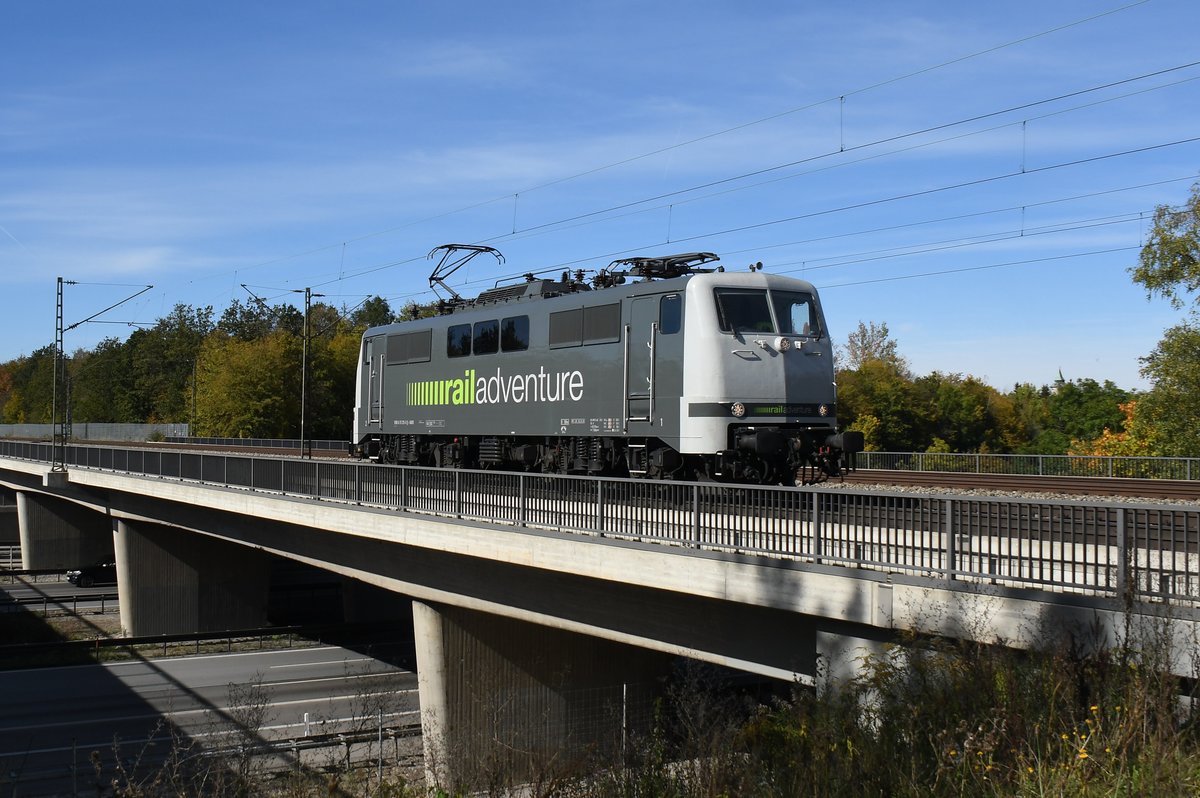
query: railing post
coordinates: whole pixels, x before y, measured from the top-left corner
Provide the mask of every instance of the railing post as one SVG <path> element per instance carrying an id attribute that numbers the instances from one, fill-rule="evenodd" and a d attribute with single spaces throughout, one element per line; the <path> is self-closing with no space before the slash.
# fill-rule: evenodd
<path id="1" fill-rule="evenodd" d="M 528 525 L 527 514 L 527 483 L 526 474 L 522 473 L 519 476 L 519 493 L 518 522 L 520 526 L 525 527 Z"/>
<path id="2" fill-rule="evenodd" d="M 456 469 L 454 473 L 455 511 L 456 517 L 462 518 L 462 506 L 461 471 Z"/>
<path id="3" fill-rule="evenodd" d="M 701 530 L 700 519 L 700 486 L 697 484 L 692 484 L 692 544 L 694 548 L 700 549 L 700 534 Z"/>
<path id="4" fill-rule="evenodd" d="M 603 486 L 604 484 L 602 480 L 596 479 L 596 504 L 595 527 L 596 532 L 603 538 L 604 533 L 604 527 L 605 519 L 604 515 Z"/>
<path id="5" fill-rule="evenodd" d="M 1130 585 L 1129 574 L 1128 539 L 1127 540 L 1125 508 L 1118 507 L 1116 511 L 1117 559 L 1116 589 L 1118 596 L 1125 597 L 1128 593 Z"/>
<path id="6" fill-rule="evenodd" d="M 808 495 L 811 497 L 811 519 L 810 523 L 812 532 L 812 554 L 814 563 L 820 563 L 823 552 L 823 547 L 821 521 L 822 521 L 819 508 L 820 500 L 820 494 L 815 491 L 810 491 Z"/>
<path id="7" fill-rule="evenodd" d="M 408 485 L 407 475 L 408 469 L 402 466 L 400 469 L 400 489 L 399 504 L 401 510 L 409 510 L 407 498 L 407 483 Z"/>
<path id="8" fill-rule="evenodd" d="M 945 539 L 945 574 L 947 579 L 954 580 L 957 563 L 957 555 L 956 534 L 953 519 L 954 503 L 952 499 L 945 499 L 943 507 L 943 523 Z"/>

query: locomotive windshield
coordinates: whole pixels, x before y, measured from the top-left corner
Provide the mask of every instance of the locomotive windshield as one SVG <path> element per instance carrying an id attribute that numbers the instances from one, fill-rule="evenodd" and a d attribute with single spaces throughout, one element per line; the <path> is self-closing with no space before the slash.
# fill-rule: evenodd
<path id="1" fill-rule="evenodd" d="M 775 330 L 765 290 L 717 289 L 715 293 L 720 329 L 726 332 L 755 332 L 770 333 Z"/>
<path id="2" fill-rule="evenodd" d="M 779 326 L 778 332 L 785 335 L 809 336 L 820 337 L 819 319 L 812 295 L 807 293 L 778 291 L 771 291 L 776 316 Z"/>
<path id="3" fill-rule="evenodd" d="M 715 289 L 715 295 L 720 329 L 726 332 L 779 333 L 785 335 L 819 336 L 819 317 L 812 295 L 804 292 L 772 291 L 768 302 L 768 292 L 763 290 L 733 289 Z"/>

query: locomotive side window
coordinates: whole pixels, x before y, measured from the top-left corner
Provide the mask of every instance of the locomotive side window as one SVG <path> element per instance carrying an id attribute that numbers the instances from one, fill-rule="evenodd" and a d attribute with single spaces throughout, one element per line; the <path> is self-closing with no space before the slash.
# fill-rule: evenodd
<path id="1" fill-rule="evenodd" d="M 501 325 L 501 349 L 506 352 L 513 351 L 523 351 L 529 349 L 529 319 L 527 315 L 502 319 Z"/>
<path id="2" fill-rule="evenodd" d="M 495 320 L 475 322 L 473 337 L 473 353 L 477 355 L 496 353 L 499 349 L 499 322 Z"/>
<path id="3" fill-rule="evenodd" d="M 726 332 L 742 332 L 773 333 L 774 328 L 766 293 L 760 290 L 715 289 L 715 293 L 720 329 Z"/>
<path id="4" fill-rule="evenodd" d="M 583 308 L 583 342 L 588 344 L 595 343 L 615 342 L 620 340 L 621 326 L 621 307 L 619 303 Z"/>
<path id="5" fill-rule="evenodd" d="M 660 303 L 659 313 L 660 321 L 660 333 L 666 335 L 679 333 L 682 326 L 682 313 L 683 305 L 681 296 L 677 294 L 662 296 Z"/>
<path id="6" fill-rule="evenodd" d="M 573 347 L 581 345 L 583 334 L 583 309 L 574 309 L 576 310 L 563 311 L 550 314 L 549 327 L 549 348 Z"/>
<path id="7" fill-rule="evenodd" d="M 432 329 L 387 336 L 387 364 L 401 364 L 427 362 L 431 360 L 431 351 Z"/>
<path id="8" fill-rule="evenodd" d="M 466 356 L 471 354 L 472 329 L 470 324 L 450 325 L 447 334 L 447 356 L 452 358 Z"/>
<path id="9" fill-rule="evenodd" d="M 820 337 L 817 310 L 811 294 L 795 292 L 772 291 L 772 298 L 780 328 L 779 332 L 785 335 L 807 335 Z"/>

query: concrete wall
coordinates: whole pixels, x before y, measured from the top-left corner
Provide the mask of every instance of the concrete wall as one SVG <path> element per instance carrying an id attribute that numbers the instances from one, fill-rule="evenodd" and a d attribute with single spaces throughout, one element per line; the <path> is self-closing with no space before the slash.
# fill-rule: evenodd
<path id="1" fill-rule="evenodd" d="M 71 433 L 73 440 L 117 441 L 146 441 L 157 435 L 165 437 L 184 437 L 188 435 L 189 425 L 185 423 L 165 424 L 87 423 L 73 423 Z M 52 439 L 56 426 L 49 424 L 0 424 L 0 438 Z"/>

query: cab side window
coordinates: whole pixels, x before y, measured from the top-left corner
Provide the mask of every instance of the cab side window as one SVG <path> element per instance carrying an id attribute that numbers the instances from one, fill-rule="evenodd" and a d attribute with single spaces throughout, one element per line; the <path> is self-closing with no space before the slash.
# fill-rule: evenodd
<path id="1" fill-rule="evenodd" d="M 660 303 L 659 313 L 660 321 L 660 333 L 666 335 L 678 333 L 682 327 L 682 318 L 683 304 L 681 295 L 677 294 L 662 296 Z"/>

